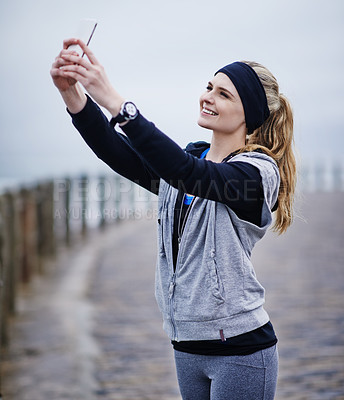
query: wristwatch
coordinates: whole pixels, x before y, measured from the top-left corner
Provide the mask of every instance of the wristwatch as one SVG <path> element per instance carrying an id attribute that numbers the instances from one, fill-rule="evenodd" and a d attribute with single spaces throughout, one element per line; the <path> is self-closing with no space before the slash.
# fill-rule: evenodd
<path id="1" fill-rule="evenodd" d="M 138 116 L 139 112 L 136 106 L 133 102 L 127 101 L 122 104 L 119 114 L 115 117 L 113 117 L 110 121 L 110 126 L 113 127 L 118 123 L 121 123 L 127 121 L 133 120 Z"/>

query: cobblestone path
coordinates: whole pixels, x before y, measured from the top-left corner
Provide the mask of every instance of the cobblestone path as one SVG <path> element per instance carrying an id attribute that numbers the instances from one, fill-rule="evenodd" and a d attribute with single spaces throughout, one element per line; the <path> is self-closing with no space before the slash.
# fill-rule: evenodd
<path id="1" fill-rule="evenodd" d="M 280 369 L 277 400 L 344 400 L 344 195 L 340 193 L 316 193 L 306 195 L 301 204 L 301 214 L 287 233 L 280 237 L 269 233 L 267 237 L 259 243 L 254 253 L 255 266 L 259 279 L 266 288 L 267 308 L 279 339 Z"/>
<path id="2" fill-rule="evenodd" d="M 173 355 L 170 343 L 162 328 L 162 319 L 154 298 L 154 277 L 156 241 L 156 221 L 137 221 L 134 230 L 132 228 L 125 231 L 112 246 L 102 253 L 98 261 L 98 266 L 94 273 L 89 293 L 90 299 L 96 307 L 94 328 L 93 333 L 101 348 L 102 355 L 97 362 L 96 371 L 96 376 L 100 386 L 97 398 L 107 400 L 164 400 L 175 400 L 180 399 L 173 361 Z"/>

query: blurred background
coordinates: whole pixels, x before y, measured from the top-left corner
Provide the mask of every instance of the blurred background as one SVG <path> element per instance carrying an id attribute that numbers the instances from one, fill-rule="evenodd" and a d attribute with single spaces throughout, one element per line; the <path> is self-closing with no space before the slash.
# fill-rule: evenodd
<path id="1" fill-rule="evenodd" d="M 258 0 L 232 1 L 176 0 L 172 1 L 2 0 L 0 4 L 1 93 L 0 111 L 0 391 L 6 400 L 110 400 L 121 399 L 180 400 L 170 344 L 161 328 L 161 318 L 154 299 L 154 268 L 156 253 L 156 198 L 115 174 L 92 153 L 72 125 L 62 100 L 50 77 L 51 65 L 61 49 L 63 39 L 75 36 L 80 19 L 94 18 L 99 22 L 90 47 L 105 69 L 114 87 L 126 98 L 134 101 L 142 113 L 182 147 L 191 141 L 210 140 L 211 132 L 198 127 L 199 97 L 216 70 L 235 60 L 254 60 L 268 67 L 277 78 L 281 91 L 289 98 L 294 111 L 295 139 L 300 177 L 295 222 L 282 238 L 270 232 L 255 249 L 253 260 L 258 277 L 267 291 L 267 307 L 279 339 L 280 369 L 277 400 L 344 400 L 344 280 L 343 276 L 344 254 L 344 163 L 342 155 L 344 127 L 344 2 L 340 0 Z"/>
<path id="2" fill-rule="evenodd" d="M 104 66 L 114 86 L 125 97 L 135 101 L 144 115 L 183 147 L 190 141 L 210 139 L 210 132 L 197 127 L 198 99 L 215 70 L 235 60 L 256 60 L 269 68 L 277 78 L 281 90 L 291 101 L 295 114 L 295 141 L 303 165 L 312 166 L 319 160 L 326 164 L 342 163 L 344 120 L 344 80 L 341 75 L 344 58 L 344 3 L 340 0 L 319 1 L 309 0 L 300 1 L 248 0 L 242 2 L 226 0 L 212 2 L 201 0 L 89 1 L 2 0 L 0 7 L 1 86 L 0 127 L 0 176 L 2 184 L 64 174 L 107 170 L 86 146 L 72 126 L 61 99 L 50 78 L 49 72 L 52 62 L 61 49 L 63 39 L 75 35 L 80 18 L 94 18 L 98 20 L 98 26 L 90 47 Z"/>

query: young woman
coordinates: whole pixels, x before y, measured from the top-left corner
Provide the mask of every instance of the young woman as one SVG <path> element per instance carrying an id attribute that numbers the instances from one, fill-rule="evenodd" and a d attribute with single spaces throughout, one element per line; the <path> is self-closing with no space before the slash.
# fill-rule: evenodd
<path id="1" fill-rule="evenodd" d="M 266 68 L 255 62 L 235 62 L 222 68 L 212 77 L 200 99 L 199 125 L 212 131 L 211 143 L 202 142 L 192 143 L 183 150 L 142 116 L 133 103 L 125 101 L 110 84 L 104 70 L 88 47 L 78 39 L 68 39 L 52 67 L 51 75 L 64 100 L 75 126 L 96 155 L 118 173 L 159 195 L 158 206 L 158 230 L 159 248 L 156 275 L 156 298 L 164 319 L 164 327 L 174 346 L 177 375 L 183 400 L 273 399 L 277 380 L 278 358 L 276 346 L 277 341 L 272 325 L 264 308 L 264 290 L 256 277 L 250 258 L 255 243 L 262 238 L 272 222 L 272 211 L 276 212 L 274 228 L 280 233 L 284 232 L 292 221 L 292 204 L 295 185 L 295 162 L 292 149 L 293 135 L 293 117 L 288 101 L 279 91 L 276 79 Z M 73 44 L 80 44 L 87 57 L 82 58 L 67 48 Z M 96 103 L 106 108 L 113 117 L 109 122 Z M 113 127 L 120 125 L 125 134 L 118 133 Z M 93 99 L 82 91 L 80 82 Z"/>

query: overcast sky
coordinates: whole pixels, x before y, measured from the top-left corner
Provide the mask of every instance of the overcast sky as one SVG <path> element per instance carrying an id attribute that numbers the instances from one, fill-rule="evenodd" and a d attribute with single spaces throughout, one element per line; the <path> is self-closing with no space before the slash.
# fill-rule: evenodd
<path id="1" fill-rule="evenodd" d="M 291 101 L 295 115 L 295 138 L 297 147 L 304 164 L 320 158 L 341 161 L 344 142 L 344 81 L 343 76 L 344 54 L 344 2 L 340 0 L 297 0 L 281 1 L 273 0 L 217 1 L 189 0 L 74 1 L 22 0 L 2 0 L 0 7 L 1 56 L 0 179 L 27 179 L 91 172 L 108 171 L 87 147 L 71 124 L 63 103 L 50 78 L 49 69 L 62 44 L 62 40 L 75 34 L 78 22 L 82 18 L 96 18 L 99 25 L 90 46 L 105 68 L 114 86 L 123 96 L 136 102 L 142 113 L 179 144 L 184 147 L 190 141 L 209 140 L 212 133 L 197 126 L 199 96 L 215 71 L 224 65 L 237 60 L 255 60 L 267 66 L 279 80 L 281 90 Z"/>

